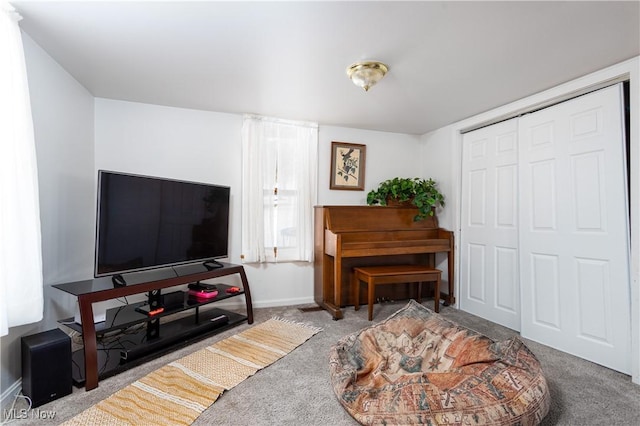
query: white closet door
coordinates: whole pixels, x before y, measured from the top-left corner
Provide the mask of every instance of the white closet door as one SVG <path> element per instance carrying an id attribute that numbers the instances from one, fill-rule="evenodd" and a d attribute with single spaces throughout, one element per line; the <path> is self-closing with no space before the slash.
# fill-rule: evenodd
<path id="1" fill-rule="evenodd" d="M 517 202 L 518 151 L 517 144 L 517 118 L 503 122 L 468 133 L 463 136 L 463 195 L 462 199 L 460 290 L 459 302 L 461 309 L 518 331 L 520 327 L 520 298 L 518 278 L 519 272 Z"/>
<path id="2" fill-rule="evenodd" d="M 520 157 L 520 278 L 522 297 L 522 336 L 625 373 L 630 373 L 630 304 L 627 208 L 621 89 L 619 84 L 522 117 L 519 124 Z"/>

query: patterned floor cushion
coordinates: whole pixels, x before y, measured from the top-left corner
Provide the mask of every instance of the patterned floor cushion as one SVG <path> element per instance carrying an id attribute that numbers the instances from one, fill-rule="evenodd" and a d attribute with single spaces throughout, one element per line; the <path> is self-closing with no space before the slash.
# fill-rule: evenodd
<path id="1" fill-rule="evenodd" d="M 340 402 L 355 419 L 366 425 L 405 425 L 416 424 L 439 425 L 537 425 L 548 412 L 550 404 L 549 391 L 538 360 L 517 336 L 505 341 L 496 342 L 481 334 L 453 323 L 414 301 L 410 301 L 406 306 L 382 322 L 345 337 L 330 349 L 330 372 L 333 388 Z"/>

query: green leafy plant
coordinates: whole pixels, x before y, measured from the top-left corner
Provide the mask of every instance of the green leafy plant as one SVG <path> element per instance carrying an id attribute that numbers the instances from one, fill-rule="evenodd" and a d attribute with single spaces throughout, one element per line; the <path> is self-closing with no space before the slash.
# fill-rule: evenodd
<path id="1" fill-rule="evenodd" d="M 444 206 L 444 197 L 437 188 L 437 184 L 433 179 L 413 178 L 402 178 L 397 177 L 381 182 L 377 189 L 371 190 L 367 195 L 367 205 L 388 205 L 393 202 L 404 203 L 409 203 L 417 207 L 418 213 L 414 218 L 415 221 L 422 220 L 429 216 L 433 216 L 435 207 Z"/>

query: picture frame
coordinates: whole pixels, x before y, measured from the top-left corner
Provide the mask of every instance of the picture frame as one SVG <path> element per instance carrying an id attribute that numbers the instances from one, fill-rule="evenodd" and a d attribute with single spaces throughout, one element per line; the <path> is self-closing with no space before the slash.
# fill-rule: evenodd
<path id="1" fill-rule="evenodd" d="M 331 147 L 330 190 L 358 190 L 363 191 L 365 182 L 366 150 L 366 145 L 353 143 L 340 142 L 332 141 Z"/>

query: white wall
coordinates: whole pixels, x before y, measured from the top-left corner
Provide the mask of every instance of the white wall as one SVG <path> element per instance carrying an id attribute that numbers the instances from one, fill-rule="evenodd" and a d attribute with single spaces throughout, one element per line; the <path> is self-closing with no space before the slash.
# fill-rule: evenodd
<path id="1" fill-rule="evenodd" d="M 440 226 L 449 230 L 453 230 L 455 225 L 454 220 L 458 202 L 455 190 L 455 168 L 452 167 L 455 153 L 453 149 L 455 145 L 451 143 L 451 131 L 450 127 L 445 127 L 427 135 L 421 137 L 421 147 L 420 151 L 421 165 L 421 175 L 425 177 L 432 177 L 438 184 L 439 191 L 445 196 L 445 206 L 438 213 L 438 220 Z"/>
<path id="2" fill-rule="evenodd" d="M 230 252 L 229 262 L 240 263 L 241 155 L 241 135 L 242 117 L 238 115 L 168 107 L 97 98 L 95 102 L 95 168 L 227 185 L 231 187 Z M 366 192 L 383 180 L 398 175 L 417 176 L 420 169 L 420 158 L 415 155 L 405 155 L 419 150 L 419 138 L 407 135 L 325 126 L 319 126 L 319 179 L 318 204 L 365 204 Z M 313 303 L 313 265 L 308 263 L 244 264 L 251 289 L 254 306 L 261 307 Z M 367 144 L 365 191 L 347 191 L 329 190 L 330 147 L 332 141 Z M 397 157 L 399 161 L 388 161 Z M 229 278 L 219 280 L 228 282 Z"/>
<path id="3" fill-rule="evenodd" d="M 230 255 L 232 260 L 239 260 L 240 253 L 241 153 L 240 133 L 241 117 L 237 115 L 167 107 L 97 98 L 95 102 L 95 171 L 93 177 L 97 179 L 97 170 L 101 169 L 177 179 L 225 185 L 231 187 L 230 228 Z"/>
<path id="4" fill-rule="evenodd" d="M 318 205 L 353 205 L 366 204 L 366 195 L 370 190 L 375 188 L 384 180 L 395 177 L 420 177 L 421 165 L 421 159 L 417 154 L 420 148 L 420 138 L 416 136 L 394 133 L 382 132 L 321 125 L 319 131 L 319 152 Z M 366 145 L 365 186 L 365 191 L 343 190 L 330 190 L 331 141 L 362 144 Z"/>
<path id="5" fill-rule="evenodd" d="M 437 170 L 443 187 L 449 188 L 449 206 L 455 203 L 446 213 L 441 223 L 456 230 L 456 237 L 459 237 L 460 209 L 459 203 L 461 190 L 461 157 L 462 131 L 473 127 L 502 119 L 517 112 L 521 112 L 533 109 L 559 98 L 565 98 L 570 94 L 583 92 L 586 88 L 595 87 L 604 83 L 621 78 L 629 79 L 631 86 L 631 179 L 630 183 L 631 231 L 631 276 L 630 291 L 632 322 L 631 326 L 632 354 L 632 380 L 640 385 L 640 197 L 640 132 L 640 58 L 637 58 L 615 65 L 537 94 L 442 128 L 423 136 L 422 159 L 424 171 Z M 456 277 L 458 277 L 458 266 L 456 262 Z M 455 289 L 460 289 L 457 281 Z M 448 175 L 443 169 L 449 169 Z M 456 252 L 456 260 L 460 256 Z"/>
<path id="6" fill-rule="evenodd" d="M 421 170 L 420 174 L 426 178 L 433 178 L 438 184 L 438 188 L 445 198 L 445 206 L 438 209 L 437 213 L 439 226 L 450 231 L 456 231 L 456 214 L 458 207 L 458 196 L 455 183 L 455 169 L 452 165 L 455 157 L 455 144 L 451 144 L 451 127 L 446 127 L 421 137 L 421 146 L 419 155 L 421 159 Z M 448 259 L 445 254 L 439 253 L 436 256 L 436 267 L 442 270 L 442 280 L 441 289 L 442 293 L 448 293 Z M 454 254 L 454 259 L 457 265 L 458 254 Z M 457 288 L 456 282 L 453 289 Z"/>
<path id="7" fill-rule="evenodd" d="M 230 202 L 230 232 L 229 261 L 235 263 L 240 262 L 241 154 L 240 132 L 243 118 L 236 114 L 228 114 L 96 98 L 95 103 L 95 163 L 94 180 L 100 169 L 223 185 L 231 187 Z M 260 291 L 257 287 L 254 298 L 259 296 Z"/>
<path id="8" fill-rule="evenodd" d="M 39 183 L 44 289 L 44 318 L 41 322 L 10 329 L 10 334 L 1 340 L 2 370 L 0 389 L 11 391 L 21 375 L 20 348 L 20 337 L 57 327 L 57 320 L 73 312 L 76 299 L 50 287 L 54 283 L 77 280 L 91 276 L 93 256 L 93 231 L 95 216 L 94 188 L 92 177 L 94 172 L 93 123 L 93 97 L 30 38 L 22 33 L 28 76 L 35 136 Z"/>

